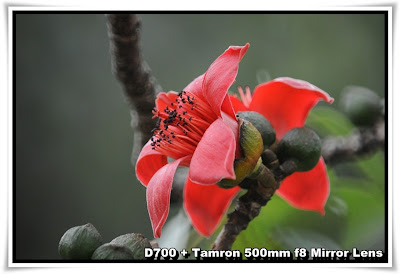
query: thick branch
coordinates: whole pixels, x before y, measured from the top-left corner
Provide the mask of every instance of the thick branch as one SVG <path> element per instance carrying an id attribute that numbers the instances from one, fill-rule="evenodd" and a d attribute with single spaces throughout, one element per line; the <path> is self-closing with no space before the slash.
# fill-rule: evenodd
<path id="1" fill-rule="evenodd" d="M 345 161 L 351 161 L 358 157 L 370 154 L 380 148 L 385 148 L 385 121 L 379 120 L 375 125 L 369 128 L 355 129 L 351 135 L 340 137 L 330 137 L 322 141 L 322 156 L 327 164 L 331 165 Z"/>
<path id="2" fill-rule="evenodd" d="M 212 246 L 212 250 L 230 250 L 236 238 L 242 230 L 245 230 L 250 222 L 259 215 L 262 207 L 266 205 L 279 187 L 282 180 L 287 176 L 281 167 L 270 170 L 266 166 L 262 166 L 263 170 L 260 174 L 260 178 L 255 178 L 256 181 L 249 182 L 248 187 L 249 185 L 248 191 L 244 195 L 240 197 L 238 203 L 235 208 L 234 211 L 228 214 L 228 220 Z"/>
<path id="3" fill-rule="evenodd" d="M 139 32 L 140 26 L 140 20 L 136 15 L 130 14 L 106 14 L 108 29 L 108 34 L 110 41 L 110 50 L 112 58 L 113 72 L 121 83 L 128 101 L 132 108 L 132 124 L 134 128 L 134 154 L 144 145 L 151 136 L 151 130 L 154 128 L 155 122 L 152 118 L 152 111 L 157 93 L 161 90 L 155 79 L 151 75 L 151 70 L 142 58 L 141 52 L 139 44 L 140 38 Z"/>

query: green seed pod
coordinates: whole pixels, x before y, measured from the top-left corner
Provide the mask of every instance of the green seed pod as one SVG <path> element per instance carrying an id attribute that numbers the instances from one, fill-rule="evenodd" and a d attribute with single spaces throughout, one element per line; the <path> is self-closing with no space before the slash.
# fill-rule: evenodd
<path id="1" fill-rule="evenodd" d="M 263 143 L 266 148 L 273 144 L 275 142 L 276 134 L 274 129 L 271 124 L 265 117 L 258 113 L 253 111 L 246 111 L 244 112 L 238 112 L 238 116 L 243 119 L 248 121 L 253 124 L 255 128 L 259 131 L 262 137 Z"/>
<path id="2" fill-rule="evenodd" d="M 144 235 L 136 233 L 130 233 L 132 234 L 128 234 L 122 235 L 114 239 L 109 243 L 124 246 L 128 248 L 131 251 L 133 259 L 141 260 L 146 258 L 144 256 L 145 248 L 150 248 L 152 247 L 149 240 L 148 239 L 144 237 Z"/>
<path id="3" fill-rule="evenodd" d="M 115 244 L 108 243 L 103 245 L 96 249 L 92 256 L 92 260 L 132 260 L 134 259 L 131 251 L 128 247 L 116 244 Z"/>
<path id="4" fill-rule="evenodd" d="M 380 116 L 382 112 L 382 106 L 380 97 L 375 93 L 367 88 L 356 86 L 349 86 L 343 89 L 340 101 L 339 106 L 342 110 L 355 125 L 360 126 L 368 126 L 373 125 Z"/>
<path id="5" fill-rule="evenodd" d="M 84 260 L 90 259 L 93 253 L 102 243 L 102 238 L 100 234 L 92 224 L 88 223 L 88 224 L 80 226 L 73 227 L 66 231 L 62 237 L 59 243 L 58 251 L 63 259 Z"/>
<path id="6" fill-rule="evenodd" d="M 263 142 L 260 133 L 255 126 L 252 125 L 252 123 L 239 117 L 239 143 L 241 150 L 243 158 L 235 159 L 234 166 L 236 178 L 235 180 L 228 179 L 224 179 L 217 183 L 217 185 L 223 188 L 231 188 L 238 185 L 242 180 L 251 174 L 253 170 L 256 166 L 261 154 L 263 151 Z"/>
<path id="7" fill-rule="evenodd" d="M 279 142 L 277 150 L 277 156 L 281 164 L 287 161 L 293 161 L 297 167 L 297 171 L 306 171 L 310 170 L 317 164 L 319 159 L 321 155 L 321 143 L 320 139 L 316 133 L 312 130 L 308 128 L 303 127 L 301 128 L 294 128 L 285 134 L 280 142 Z M 291 172 L 295 171 L 292 168 Z"/>

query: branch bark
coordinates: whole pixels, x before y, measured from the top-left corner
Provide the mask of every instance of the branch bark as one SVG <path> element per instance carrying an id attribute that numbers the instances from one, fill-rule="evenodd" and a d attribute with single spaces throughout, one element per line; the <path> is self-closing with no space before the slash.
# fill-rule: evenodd
<path id="1" fill-rule="evenodd" d="M 285 177 L 289 175 L 282 167 L 283 166 L 276 165 L 277 162 L 275 154 L 273 159 L 266 164 L 266 166 L 262 166 L 263 170 L 260 174 L 258 178 L 252 179 L 245 179 L 245 183 L 240 185 L 248 185 L 248 190 L 244 195 L 240 197 L 238 203 L 235 208 L 234 211 L 228 214 L 228 220 L 221 231 L 211 248 L 214 250 L 231 250 L 234 241 L 241 231 L 245 230 L 250 222 L 259 215 L 262 207 L 266 205 L 280 185 L 280 184 Z"/>
<path id="2" fill-rule="evenodd" d="M 112 66 L 113 72 L 121 84 L 127 99 L 131 107 L 132 121 L 132 126 L 134 129 L 134 143 L 132 157 L 134 162 L 138 155 L 142 146 L 151 138 L 151 130 L 155 127 L 155 122 L 152 118 L 152 110 L 154 106 L 156 95 L 161 91 L 161 87 L 157 84 L 156 79 L 152 77 L 150 68 L 143 59 L 140 47 L 140 19 L 135 14 L 106 14 L 108 30 L 108 34 L 110 41 L 110 51 L 112 58 Z"/>
<path id="3" fill-rule="evenodd" d="M 377 150 L 377 149 L 385 147 L 385 120 L 380 120 L 371 127 L 365 128 L 355 129 L 352 134 L 348 136 L 330 137 L 322 141 L 322 156 L 327 164 L 333 165 L 345 161 L 350 161 L 355 159 L 358 157 L 367 155 Z"/>

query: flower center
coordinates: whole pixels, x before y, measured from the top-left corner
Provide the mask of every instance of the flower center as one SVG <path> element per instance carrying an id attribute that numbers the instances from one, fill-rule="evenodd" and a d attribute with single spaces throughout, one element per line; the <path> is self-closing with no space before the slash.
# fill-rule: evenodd
<path id="1" fill-rule="evenodd" d="M 165 108 L 161 110 L 154 108 L 153 113 L 153 118 L 158 118 L 156 126 L 152 131 L 153 135 L 151 139 L 151 143 L 152 149 L 160 152 L 165 155 L 176 159 L 193 154 L 199 142 L 207 129 L 217 118 L 207 102 L 187 91 L 182 91 L 179 93 L 169 93 L 170 96 L 166 96 L 160 97 L 165 104 Z"/>

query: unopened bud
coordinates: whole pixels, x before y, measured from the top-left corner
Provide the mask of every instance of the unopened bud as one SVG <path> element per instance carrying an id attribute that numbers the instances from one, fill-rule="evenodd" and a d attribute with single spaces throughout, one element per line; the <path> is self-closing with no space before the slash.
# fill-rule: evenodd
<path id="1" fill-rule="evenodd" d="M 339 105 L 342 110 L 355 125 L 360 126 L 368 126 L 373 125 L 376 121 L 382 114 L 382 106 L 380 97 L 372 91 L 366 88 L 358 86 L 349 86 L 343 89 L 342 94 Z"/>
<path id="2" fill-rule="evenodd" d="M 275 142 L 276 134 L 274 129 L 271 124 L 265 117 L 258 113 L 253 111 L 246 111 L 244 112 L 238 112 L 238 116 L 243 119 L 248 121 L 253 124 L 253 125 L 260 133 L 261 134 L 264 146 L 266 148 L 273 144 Z"/>
<path id="3" fill-rule="evenodd" d="M 148 239 L 144 237 L 144 235 L 137 233 L 130 233 L 132 234 L 128 234 L 122 235 L 114 239 L 109 243 L 127 247 L 131 252 L 133 259 L 140 260 L 145 259 L 145 248 L 150 248 L 152 247 L 149 240 Z"/>
<path id="4" fill-rule="evenodd" d="M 134 259 L 131 251 L 128 247 L 116 244 L 108 243 L 103 245 L 96 249 L 92 256 L 92 260 L 132 260 Z"/>
<path id="5" fill-rule="evenodd" d="M 234 163 L 234 167 L 236 178 L 235 180 L 228 179 L 224 179 L 217 183 L 217 185 L 223 188 L 231 188 L 238 185 L 243 179 L 250 175 L 256 166 L 261 154 L 263 151 L 263 142 L 260 133 L 252 123 L 239 117 L 238 119 L 239 123 L 239 143 L 241 150 L 242 158 L 235 159 Z"/>
<path id="6" fill-rule="evenodd" d="M 294 128 L 285 134 L 278 144 L 277 152 L 277 156 L 281 164 L 287 161 L 292 161 L 291 166 L 295 165 L 297 167 L 297 171 L 307 171 L 312 169 L 318 162 L 321 155 L 321 143 L 320 139 L 316 133 L 312 130 L 308 128 L 303 127 L 301 128 Z M 290 173 L 294 172 L 293 167 L 290 167 Z"/>
<path id="7" fill-rule="evenodd" d="M 102 243 L 102 238 L 100 234 L 92 224 L 88 223 L 88 224 L 80 226 L 73 227 L 66 231 L 62 237 L 59 243 L 58 251 L 62 258 L 66 259 L 81 260 L 85 260 L 90 259 L 93 253 Z"/>

